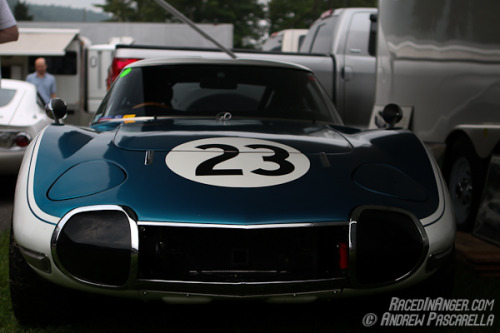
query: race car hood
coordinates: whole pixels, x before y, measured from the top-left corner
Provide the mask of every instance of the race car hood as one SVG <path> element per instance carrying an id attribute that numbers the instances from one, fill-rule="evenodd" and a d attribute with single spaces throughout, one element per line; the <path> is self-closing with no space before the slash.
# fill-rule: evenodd
<path id="1" fill-rule="evenodd" d="M 68 126 L 49 126 L 38 141 L 32 160 L 34 199 L 38 207 L 46 214 L 61 217 L 72 209 L 84 206 L 111 204 L 127 207 L 136 214 L 138 220 L 153 222 L 237 224 L 255 224 L 348 221 L 353 209 L 362 205 L 375 205 L 401 207 L 421 218 L 434 214 L 439 204 L 439 198 L 433 166 L 422 144 L 411 132 L 390 130 L 360 131 L 311 123 L 245 121 L 217 124 L 201 121 L 170 120 L 121 124 L 105 124 L 94 127 L 97 131 Z"/>

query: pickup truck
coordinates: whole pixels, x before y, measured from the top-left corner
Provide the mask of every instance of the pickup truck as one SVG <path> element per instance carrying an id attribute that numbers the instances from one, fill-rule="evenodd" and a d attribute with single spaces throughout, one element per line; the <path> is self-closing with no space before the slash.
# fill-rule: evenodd
<path id="1" fill-rule="evenodd" d="M 376 8 L 345 8 L 326 11 L 311 26 L 304 40 L 299 53 L 253 51 L 249 50 L 235 50 L 234 54 L 239 58 L 246 59 L 268 60 L 300 64 L 311 69 L 335 104 L 346 125 L 358 127 L 368 127 L 374 99 L 375 73 Z M 125 45 L 117 45 L 108 78 L 108 86 L 112 83 L 126 65 L 137 60 L 154 57 L 173 58 L 199 57 L 206 58 L 227 58 L 231 56 L 217 49 L 197 48 L 177 48 L 157 46 Z"/>

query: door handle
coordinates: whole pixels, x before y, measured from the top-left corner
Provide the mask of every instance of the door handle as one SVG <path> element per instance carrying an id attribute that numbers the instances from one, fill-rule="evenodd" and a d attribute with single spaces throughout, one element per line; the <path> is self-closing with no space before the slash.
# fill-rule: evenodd
<path id="1" fill-rule="evenodd" d="M 342 69 L 342 78 L 346 81 L 350 81 L 352 78 L 353 72 L 352 67 L 346 66 L 345 65 Z"/>

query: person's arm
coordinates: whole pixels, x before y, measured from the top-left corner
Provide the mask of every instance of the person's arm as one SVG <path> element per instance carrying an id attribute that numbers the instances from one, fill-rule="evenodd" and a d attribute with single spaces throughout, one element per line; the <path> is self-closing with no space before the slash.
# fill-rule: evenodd
<path id="1" fill-rule="evenodd" d="M 51 98 L 56 98 L 56 83 L 55 78 L 56 77 L 52 76 L 52 83 L 51 94 Z"/>
<path id="2" fill-rule="evenodd" d="M 4 43 L 16 41 L 18 40 L 19 34 L 17 25 L 16 25 L 0 30 L 0 43 Z"/>

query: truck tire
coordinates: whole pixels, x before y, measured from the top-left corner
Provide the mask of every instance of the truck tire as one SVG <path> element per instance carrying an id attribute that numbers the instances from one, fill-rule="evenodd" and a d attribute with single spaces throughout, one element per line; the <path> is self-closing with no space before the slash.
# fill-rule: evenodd
<path id="1" fill-rule="evenodd" d="M 470 141 L 466 138 L 460 138 L 452 143 L 449 149 L 443 168 L 443 172 L 447 182 L 450 195 L 455 214 L 457 229 L 463 231 L 472 231 L 479 206 L 483 190 L 485 178 L 485 167 L 486 163 L 477 155 Z"/>
<path id="2" fill-rule="evenodd" d="M 19 323 L 25 325 L 44 325 L 59 322 L 60 319 L 67 319 L 66 313 L 69 307 L 67 302 L 71 298 L 70 291 L 55 285 L 43 279 L 28 265 L 21 252 L 14 238 L 13 229 L 11 226 L 9 249 L 9 276 L 10 292 L 13 312 Z"/>

